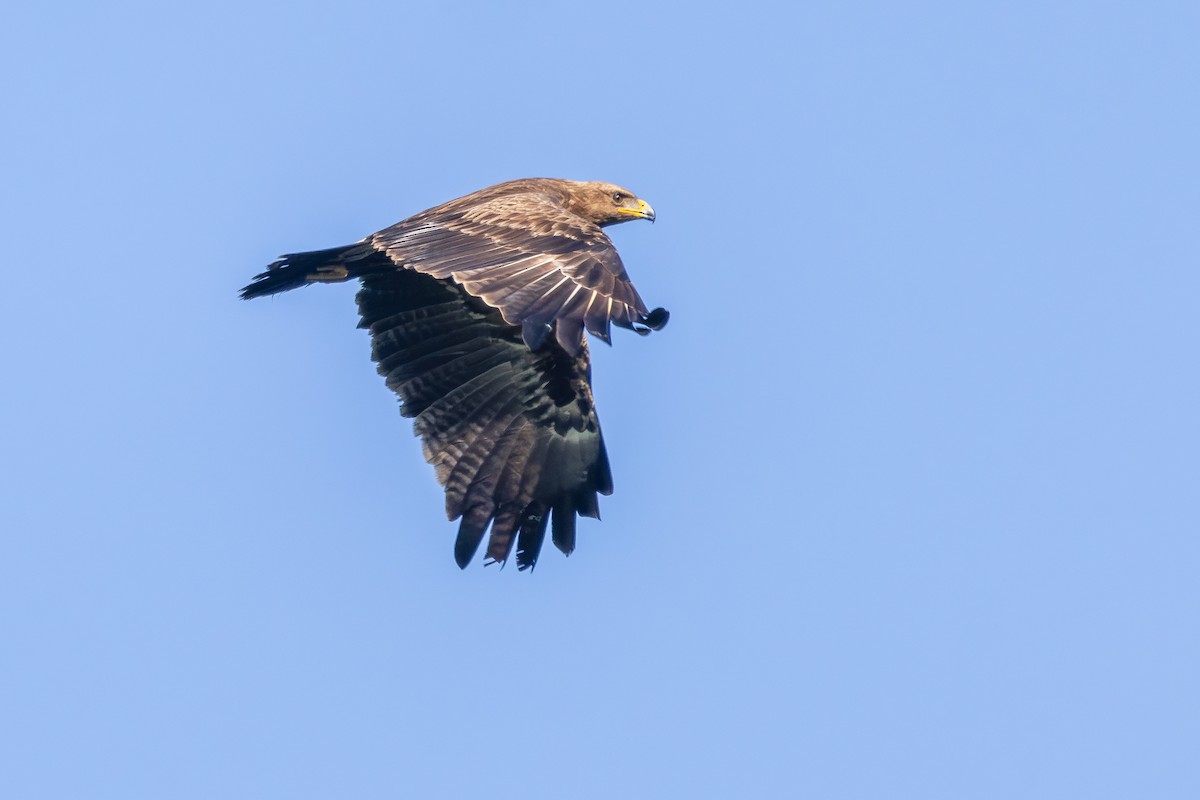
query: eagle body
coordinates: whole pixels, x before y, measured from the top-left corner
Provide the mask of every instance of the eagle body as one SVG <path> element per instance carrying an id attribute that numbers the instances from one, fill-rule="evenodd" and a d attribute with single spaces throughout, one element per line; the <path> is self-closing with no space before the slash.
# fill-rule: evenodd
<path id="1" fill-rule="evenodd" d="M 653 208 L 629 191 L 613 184 L 552 179 L 525 179 L 499 184 L 429 209 L 348 246 L 284 255 L 241 291 L 244 299 L 274 294 L 314 283 L 359 280 L 359 326 L 370 331 L 373 359 L 423 443 L 424 454 L 445 491 L 447 517 L 461 520 L 455 547 L 456 562 L 464 568 L 472 559 L 490 526 L 486 560 L 506 562 L 515 546 L 519 570 L 535 565 L 549 526 L 555 546 L 568 555 L 575 549 L 575 516 L 599 517 L 597 494 L 612 494 L 612 477 L 591 389 L 590 361 L 584 331 L 610 343 L 611 324 L 644 334 L 663 328 L 669 316 L 663 308 L 647 311 L 603 227 L 632 219 L 654 219 Z"/>

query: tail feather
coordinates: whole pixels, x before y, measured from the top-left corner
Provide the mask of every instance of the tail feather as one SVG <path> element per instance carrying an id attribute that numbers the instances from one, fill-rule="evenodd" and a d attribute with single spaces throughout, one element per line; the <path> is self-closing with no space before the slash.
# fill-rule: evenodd
<path id="1" fill-rule="evenodd" d="M 280 293 L 317 282 L 340 282 L 375 271 L 384 266 L 380 261 L 381 254 L 365 243 L 358 243 L 353 245 L 299 253 L 287 254 L 269 265 L 266 271 L 255 276 L 254 281 L 242 289 L 240 295 L 243 300 Z M 392 266 L 390 260 L 382 257 L 387 266 Z"/>

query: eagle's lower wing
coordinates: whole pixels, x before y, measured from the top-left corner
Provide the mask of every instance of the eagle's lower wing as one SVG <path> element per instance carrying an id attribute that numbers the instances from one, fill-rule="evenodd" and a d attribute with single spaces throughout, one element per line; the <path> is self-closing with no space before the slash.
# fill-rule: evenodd
<path id="1" fill-rule="evenodd" d="M 500 311 L 507 323 L 521 325 L 525 341 L 536 351 L 552 330 L 560 345 L 571 355 L 580 351 L 584 329 L 605 341 L 610 341 L 610 323 L 643 332 L 665 325 L 666 315 L 661 309 L 649 313 L 629 278 L 617 252 L 599 226 L 583 222 L 546 196 L 534 192 L 500 196 L 466 208 L 450 207 L 423 213 L 373 235 L 368 241 L 397 264 L 442 279 L 452 279 L 473 296 Z"/>
<path id="2" fill-rule="evenodd" d="M 373 358 L 389 386 L 401 397 L 403 415 L 415 418 L 414 429 L 423 439 L 424 451 L 446 493 L 447 514 L 451 520 L 462 517 L 454 554 L 461 567 L 470 561 L 491 523 L 487 559 L 505 562 L 516 540 L 519 569 L 535 565 L 549 519 L 553 514 L 553 541 L 565 554 L 574 549 L 575 515 L 598 517 L 597 494 L 612 493 L 611 474 L 590 387 L 590 368 L 586 346 L 573 355 L 552 342 L 534 352 L 522 341 L 520 329 L 506 323 L 499 311 L 467 294 L 455 284 L 413 271 L 397 270 L 364 276 L 357 298 L 362 326 L 371 332 Z"/>

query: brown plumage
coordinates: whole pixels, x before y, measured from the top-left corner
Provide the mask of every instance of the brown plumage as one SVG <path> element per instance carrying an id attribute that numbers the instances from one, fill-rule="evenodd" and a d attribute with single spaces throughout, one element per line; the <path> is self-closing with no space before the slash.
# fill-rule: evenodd
<path id="1" fill-rule="evenodd" d="M 468 565 L 490 524 L 487 560 L 505 562 L 516 544 L 518 568 L 534 567 L 551 517 L 553 543 L 567 555 L 575 548 L 575 515 L 599 518 L 597 494 L 612 494 L 612 479 L 590 385 L 590 363 L 583 330 L 609 343 L 612 324 L 645 334 L 664 327 L 669 315 L 663 308 L 647 311 L 603 227 L 632 219 L 654 219 L 653 209 L 626 189 L 606 183 L 526 178 L 499 184 L 425 211 L 349 246 L 283 256 L 241 291 L 244 299 L 273 294 L 313 283 L 360 279 L 360 326 L 371 333 L 373 359 L 424 443 L 424 453 L 445 490 L 447 517 L 461 520 L 454 553 L 460 568 Z"/>

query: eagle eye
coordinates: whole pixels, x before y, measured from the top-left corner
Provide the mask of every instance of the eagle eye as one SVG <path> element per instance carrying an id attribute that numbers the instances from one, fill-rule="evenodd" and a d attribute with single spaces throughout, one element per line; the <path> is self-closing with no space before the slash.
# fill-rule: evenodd
<path id="1" fill-rule="evenodd" d="M 615 192 L 612 197 L 615 203 L 621 203 L 625 199 L 625 195 L 620 192 Z"/>

